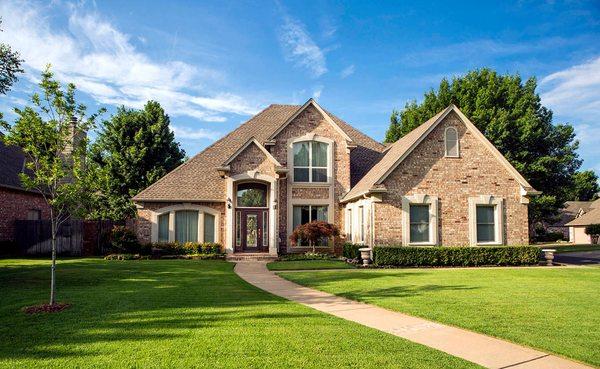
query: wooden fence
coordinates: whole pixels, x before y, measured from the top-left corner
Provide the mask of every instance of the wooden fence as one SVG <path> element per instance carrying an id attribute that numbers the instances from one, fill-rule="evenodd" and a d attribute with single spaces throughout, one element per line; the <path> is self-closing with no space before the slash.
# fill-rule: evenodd
<path id="1" fill-rule="evenodd" d="M 78 256 L 103 255 L 108 251 L 107 234 L 115 225 L 125 225 L 124 221 L 116 221 L 102 220 L 94 221 L 70 220 L 61 225 L 58 231 L 56 239 L 57 245 L 57 253 L 61 255 Z M 15 223 L 15 239 L 18 249 L 18 253 L 22 255 L 50 255 L 52 250 L 51 241 L 51 224 L 49 220 L 17 220 Z"/>

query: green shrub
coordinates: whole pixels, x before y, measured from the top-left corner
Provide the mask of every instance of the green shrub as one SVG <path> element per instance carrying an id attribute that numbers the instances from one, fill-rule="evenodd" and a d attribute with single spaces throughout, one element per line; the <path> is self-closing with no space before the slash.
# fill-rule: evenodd
<path id="1" fill-rule="evenodd" d="M 349 243 L 345 243 L 343 246 L 343 256 L 350 259 L 355 259 L 360 258 L 360 253 L 359 249 L 365 246 L 356 244 Z"/>
<path id="2" fill-rule="evenodd" d="M 540 249 L 534 246 L 499 246 L 497 247 L 375 247 L 373 251 L 374 259 L 374 264 L 380 266 L 474 266 L 497 265 L 530 265 L 539 263 Z"/>
<path id="3" fill-rule="evenodd" d="M 141 246 L 134 232 L 126 227 L 124 226 L 114 226 L 111 230 L 109 234 L 109 242 L 111 250 L 116 253 L 125 253 L 136 254 L 141 252 Z"/>
<path id="4" fill-rule="evenodd" d="M 313 252 L 305 252 L 307 253 L 292 254 L 284 255 L 279 258 L 281 260 L 289 261 L 302 260 L 326 260 L 333 259 L 336 257 L 334 256 L 329 254 Z"/>
<path id="5" fill-rule="evenodd" d="M 588 235 L 600 235 L 600 224 L 592 224 L 585 227 L 585 233 Z"/>
<path id="6" fill-rule="evenodd" d="M 217 243 L 205 243 L 201 244 L 193 242 L 180 243 L 178 242 L 168 242 L 164 243 L 156 243 L 152 244 L 153 249 L 154 248 L 160 249 L 162 254 L 167 255 L 187 255 L 206 254 L 217 255 L 222 253 L 222 246 Z"/>

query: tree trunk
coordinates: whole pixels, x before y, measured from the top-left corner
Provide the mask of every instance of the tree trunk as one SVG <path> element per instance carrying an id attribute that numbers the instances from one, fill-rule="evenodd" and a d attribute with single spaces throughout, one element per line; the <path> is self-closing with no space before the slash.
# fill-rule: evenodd
<path id="1" fill-rule="evenodd" d="M 52 248 L 52 252 L 51 275 L 51 282 L 50 301 L 50 305 L 55 304 L 55 297 L 56 283 L 55 279 L 56 261 L 56 226 L 52 219 L 51 223 L 52 243 L 51 241 Z"/>

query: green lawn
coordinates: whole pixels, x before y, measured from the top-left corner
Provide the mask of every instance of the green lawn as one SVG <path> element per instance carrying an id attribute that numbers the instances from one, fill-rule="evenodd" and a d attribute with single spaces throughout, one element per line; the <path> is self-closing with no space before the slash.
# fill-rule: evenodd
<path id="1" fill-rule="evenodd" d="M 355 267 L 343 261 L 339 260 L 294 260 L 292 261 L 278 261 L 272 262 L 267 264 L 267 268 L 274 271 L 285 270 L 303 270 L 326 269 L 354 269 Z"/>
<path id="2" fill-rule="evenodd" d="M 310 273 L 300 272 L 279 274 L 289 280 L 352 299 L 374 304 L 382 307 L 496 336 L 501 338 L 600 366 L 600 268 L 594 267 L 582 268 L 476 268 L 470 269 L 409 269 L 345 271 Z"/>
<path id="3" fill-rule="evenodd" d="M 327 315 L 266 293 L 244 282 L 233 273 L 233 265 L 223 261 L 178 260 L 110 261 L 94 259 L 72 259 L 58 263 L 58 300 L 72 303 L 72 307 L 60 313 L 29 316 L 20 311 L 21 307 L 46 301 L 48 293 L 49 262 L 44 260 L 0 260 L 0 368 L 155 368 L 159 367 L 180 368 L 192 367 L 197 368 L 398 368 L 471 368 L 477 366 L 448 355 L 372 329 Z"/>

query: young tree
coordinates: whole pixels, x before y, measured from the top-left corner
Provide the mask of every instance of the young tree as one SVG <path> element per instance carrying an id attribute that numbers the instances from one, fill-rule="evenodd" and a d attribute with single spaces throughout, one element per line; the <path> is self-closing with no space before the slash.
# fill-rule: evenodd
<path id="1" fill-rule="evenodd" d="M 314 221 L 300 225 L 294 229 L 290 238 L 292 245 L 296 245 L 302 241 L 308 241 L 310 246 L 312 247 L 312 252 L 315 253 L 315 246 L 322 240 L 340 236 L 340 231 L 336 225 L 323 221 Z"/>
<path id="2" fill-rule="evenodd" d="M 88 140 L 85 133 L 94 126 L 96 118 L 103 110 L 86 118 L 86 107 L 75 102 L 75 85 L 68 84 L 65 92 L 56 80 L 55 81 L 49 67 L 42 74 L 42 79 L 39 85 L 42 94 L 34 93 L 31 98 L 33 105 L 20 109 L 14 109 L 18 117 L 12 126 L 3 121 L 2 126 L 7 132 L 3 139 L 7 145 L 15 145 L 21 147 L 27 159 L 25 166 L 30 173 L 19 175 L 24 187 L 39 193 L 49 205 L 50 211 L 52 255 L 50 305 L 54 305 L 56 301 L 56 238 L 59 227 L 70 218 L 79 216 L 90 196 L 89 187 L 93 175 L 86 164 Z"/>
<path id="3" fill-rule="evenodd" d="M 442 80 L 437 91 L 432 90 L 426 93 L 422 102 L 409 102 L 401 112 L 393 112 L 390 127 L 386 134 L 386 142 L 394 142 L 452 103 L 458 106 L 509 161 L 536 189 L 542 191 L 542 195 L 533 198 L 530 205 L 530 220 L 533 224 L 543 220 L 552 220 L 569 196 L 569 191 L 573 188 L 574 176 L 582 164 L 576 151 L 578 147 L 573 128 L 570 124 L 553 124 L 552 111 L 542 106 L 539 95 L 535 92 L 537 84 L 535 77 L 523 82 L 519 75 L 500 75 L 489 69 L 473 70 L 462 77 L 455 78 L 450 82 L 446 79 Z"/>
<path id="4" fill-rule="evenodd" d="M 185 152 L 179 147 L 169 126 L 170 120 L 158 102 L 149 101 L 142 110 L 128 109 L 121 107 L 104 125 L 93 147 L 94 161 L 105 171 L 98 185 L 99 193 L 97 211 L 93 216 L 114 219 L 116 220 L 135 216 L 135 208 L 130 199 L 139 192 L 181 164 L 185 156 Z"/>

